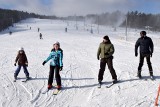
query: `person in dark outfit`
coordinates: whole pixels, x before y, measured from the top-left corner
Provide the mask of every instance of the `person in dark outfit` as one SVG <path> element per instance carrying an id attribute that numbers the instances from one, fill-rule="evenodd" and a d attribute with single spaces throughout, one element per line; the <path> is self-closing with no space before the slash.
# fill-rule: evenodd
<path id="1" fill-rule="evenodd" d="M 61 88 L 61 79 L 60 72 L 63 68 L 63 61 L 62 63 L 63 55 L 62 53 L 64 51 L 61 49 L 60 51 L 60 46 L 59 42 L 57 42 L 53 44 L 54 49 L 52 49 L 50 54 L 48 58 L 42 63 L 42 65 L 46 65 L 44 64 L 46 63 L 50 60 L 51 60 L 50 65 L 50 69 L 48 83 L 48 89 L 51 89 L 52 87 L 53 80 L 54 76 L 54 72 L 55 72 L 55 76 L 57 84 L 57 89 L 60 90 Z"/>
<path id="2" fill-rule="evenodd" d="M 104 36 L 103 38 L 103 42 L 101 43 L 100 43 L 97 54 L 97 57 L 98 61 L 100 57 L 101 58 L 100 61 L 100 67 L 98 77 L 98 81 L 101 85 L 101 81 L 102 82 L 105 69 L 107 63 L 107 65 L 109 70 L 112 76 L 113 82 L 113 83 L 117 83 L 117 76 L 115 71 L 113 67 L 113 61 L 112 63 L 113 57 L 114 56 L 112 56 L 114 52 L 114 47 L 110 40 L 108 36 Z"/>
<path id="3" fill-rule="evenodd" d="M 29 79 L 29 73 L 27 69 L 28 65 L 28 62 L 27 57 L 23 48 L 21 48 L 18 52 L 18 54 L 15 61 L 14 65 L 16 66 L 17 61 L 18 63 L 18 67 L 15 72 L 14 75 L 15 80 L 16 80 L 19 73 L 21 69 L 21 67 L 23 67 L 25 75 L 26 75 L 26 79 Z"/>
<path id="4" fill-rule="evenodd" d="M 67 32 L 67 26 L 65 29 L 65 32 Z"/>
<path id="5" fill-rule="evenodd" d="M 40 39 L 44 39 L 42 37 L 42 33 L 40 33 L 39 37 L 40 35 Z"/>
<path id="6" fill-rule="evenodd" d="M 151 38 L 146 36 L 146 32 L 145 31 L 141 31 L 140 34 L 141 37 L 138 39 L 135 45 L 135 54 L 136 58 L 138 56 L 138 52 L 137 52 L 139 45 L 140 47 L 140 52 L 139 50 L 140 55 L 140 59 L 138 69 L 137 75 L 140 79 L 141 77 L 141 73 L 144 60 L 145 57 L 148 65 L 150 75 L 153 80 L 153 71 L 150 59 L 152 56 L 154 48 L 154 46 Z"/>

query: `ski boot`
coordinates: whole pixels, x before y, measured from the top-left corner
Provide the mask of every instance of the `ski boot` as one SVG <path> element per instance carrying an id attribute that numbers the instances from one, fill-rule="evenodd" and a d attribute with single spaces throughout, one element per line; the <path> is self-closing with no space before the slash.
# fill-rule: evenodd
<path id="1" fill-rule="evenodd" d="M 60 90 L 61 88 L 61 86 L 59 85 L 57 85 L 57 90 Z"/>
<path id="2" fill-rule="evenodd" d="M 17 78 L 18 77 L 14 76 L 14 82 L 16 82 Z"/>
<path id="3" fill-rule="evenodd" d="M 140 80 L 142 78 L 141 73 L 141 71 L 139 71 L 137 72 L 137 76 Z"/>
<path id="4" fill-rule="evenodd" d="M 112 83 L 115 84 L 118 82 L 117 79 L 113 79 Z"/>
<path id="5" fill-rule="evenodd" d="M 48 86 L 48 90 L 52 88 L 52 85 L 49 84 Z"/>
<path id="6" fill-rule="evenodd" d="M 98 80 L 98 88 L 101 88 L 102 82 L 101 80 Z"/>
<path id="7" fill-rule="evenodd" d="M 151 80 L 154 80 L 153 71 L 148 72 L 150 73 L 150 76 Z"/>
<path id="8" fill-rule="evenodd" d="M 100 81 L 99 79 L 98 82 L 101 86 L 102 82 L 101 79 Z"/>

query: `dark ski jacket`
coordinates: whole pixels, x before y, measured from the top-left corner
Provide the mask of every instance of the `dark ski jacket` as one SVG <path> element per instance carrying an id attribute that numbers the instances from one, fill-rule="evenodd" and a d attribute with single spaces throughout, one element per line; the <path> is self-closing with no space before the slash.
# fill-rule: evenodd
<path id="1" fill-rule="evenodd" d="M 28 65 L 28 62 L 27 57 L 24 51 L 22 52 L 24 53 L 20 53 L 20 51 L 18 51 L 18 54 L 16 58 L 15 63 L 19 62 L 18 63 L 18 65 L 24 66 Z"/>
<path id="2" fill-rule="evenodd" d="M 140 46 L 140 54 L 144 55 L 145 54 L 152 54 L 154 49 L 154 46 L 151 38 L 146 36 L 139 38 L 136 43 L 135 46 L 135 52 L 136 54 L 139 46 Z"/>

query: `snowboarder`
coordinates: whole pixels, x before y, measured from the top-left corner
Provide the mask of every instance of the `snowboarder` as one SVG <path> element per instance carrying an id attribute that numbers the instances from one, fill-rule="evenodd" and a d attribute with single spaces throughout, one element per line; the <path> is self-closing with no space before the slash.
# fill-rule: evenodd
<path id="1" fill-rule="evenodd" d="M 54 48 L 52 50 L 49 56 L 42 64 L 42 65 L 46 65 L 44 64 L 46 63 L 50 60 L 51 60 L 50 65 L 50 69 L 48 81 L 48 89 L 51 89 L 52 87 L 53 80 L 54 76 L 54 72 L 55 72 L 55 76 L 57 84 L 57 89 L 60 90 L 61 88 L 61 79 L 60 72 L 63 68 L 63 61 L 62 63 L 63 55 L 61 50 L 60 52 L 60 44 L 59 42 L 55 42 L 53 45 Z"/>
<path id="2" fill-rule="evenodd" d="M 142 77 L 141 74 L 143 64 L 144 60 L 145 57 L 148 65 L 149 71 L 151 78 L 152 80 L 153 78 L 153 71 L 150 59 L 152 56 L 154 48 L 154 46 L 151 38 L 146 36 L 146 31 L 141 31 L 140 34 L 141 37 L 136 41 L 135 48 L 135 54 L 136 58 L 138 56 L 138 52 L 137 52 L 139 45 L 140 47 L 140 52 L 139 50 L 140 54 L 140 59 L 138 68 L 137 77 L 141 78 Z"/>
<path id="3" fill-rule="evenodd" d="M 108 68 L 109 69 L 112 76 L 113 82 L 113 84 L 117 83 L 117 76 L 115 71 L 113 67 L 113 61 L 112 63 L 113 57 L 114 56 L 112 56 L 114 52 L 114 47 L 110 40 L 108 36 L 104 36 L 103 38 L 103 42 L 101 43 L 100 43 L 97 54 L 97 57 L 98 61 L 100 57 L 101 58 L 100 61 L 100 67 L 98 76 L 98 80 L 99 84 L 101 84 L 103 79 L 104 72 L 105 70 L 106 64 L 107 62 Z"/>
<path id="4" fill-rule="evenodd" d="M 38 28 L 38 33 L 40 29 L 41 28 Z"/>
<path id="5" fill-rule="evenodd" d="M 42 36 L 41 32 L 39 36 L 40 36 L 40 39 L 43 39 Z"/>
<path id="6" fill-rule="evenodd" d="M 16 66 L 17 61 L 18 63 L 18 67 L 15 72 L 14 75 L 14 79 L 17 80 L 17 77 L 21 69 L 21 67 L 23 67 L 25 75 L 26 75 L 26 80 L 30 79 L 29 78 L 29 73 L 27 69 L 28 65 L 27 55 L 26 57 L 26 55 L 23 47 L 21 47 L 18 52 L 18 54 L 15 61 L 14 65 Z"/>

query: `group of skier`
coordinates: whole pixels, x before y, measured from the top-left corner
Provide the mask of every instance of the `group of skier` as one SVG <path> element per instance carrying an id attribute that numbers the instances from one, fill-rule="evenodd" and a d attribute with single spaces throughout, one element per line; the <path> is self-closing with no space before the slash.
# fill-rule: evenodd
<path id="1" fill-rule="evenodd" d="M 101 58 L 100 61 L 100 67 L 98 76 L 98 80 L 99 84 L 102 84 L 103 76 L 105 69 L 107 63 L 108 67 L 108 68 L 111 74 L 113 80 L 113 84 L 117 83 L 118 82 L 117 80 L 117 76 L 115 71 L 113 67 L 113 61 L 112 63 L 114 51 L 114 47 L 110 40 L 108 36 L 104 36 L 103 38 L 103 42 L 101 43 L 100 43 L 97 54 L 97 59 Z M 151 63 L 150 58 L 151 58 L 153 53 L 154 47 L 152 40 L 150 37 L 146 36 L 146 31 L 141 31 L 140 34 L 140 38 L 136 41 L 135 48 L 135 54 L 136 58 L 138 55 L 138 51 L 137 53 L 138 47 L 140 47 L 139 51 L 140 57 L 138 69 L 137 73 L 137 77 L 140 79 L 142 78 L 141 74 L 142 68 L 144 62 L 144 58 L 146 58 L 149 70 L 150 76 L 150 78 L 153 80 L 154 79 L 152 66 Z"/>
<path id="2" fill-rule="evenodd" d="M 102 84 L 103 77 L 106 65 L 106 63 L 111 74 L 113 80 L 113 84 L 114 84 L 118 82 L 117 77 L 115 70 L 113 66 L 113 58 L 114 50 L 115 52 L 114 46 L 111 42 L 108 36 L 104 36 L 103 39 L 103 40 L 100 44 L 97 53 L 97 59 L 100 60 L 100 67 L 98 76 L 98 80 L 99 84 Z M 53 45 L 53 49 L 52 49 L 50 54 L 46 60 L 41 64 L 44 65 L 50 60 L 51 60 L 50 64 L 50 68 L 48 82 L 48 89 L 51 89 L 52 87 L 52 86 L 54 75 L 55 72 L 55 76 L 57 84 L 57 89 L 60 90 L 61 88 L 61 79 L 60 72 L 63 68 L 63 51 L 60 47 L 60 43 L 59 42 L 55 42 Z M 145 31 L 141 31 L 140 34 L 141 37 L 138 39 L 135 45 L 135 54 L 136 58 L 138 55 L 138 51 L 137 53 L 138 47 L 140 47 L 140 51 L 139 52 L 140 56 L 140 60 L 138 68 L 137 75 L 140 79 L 142 78 L 141 73 L 144 60 L 144 58 L 146 58 L 148 66 L 151 79 L 154 79 L 153 75 L 153 71 L 150 59 L 152 56 L 154 48 L 154 46 L 151 38 L 146 36 L 146 32 Z M 21 67 L 23 67 L 25 75 L 26 75 L 26 80 L 30 79 L 29 78 L 29 74 L 27 69 L 28 65 L 27 57 L 23 48 L 21 48 L 18 52 L 18 54 L 16 58 L 15 63 L 14 65 L 16 66 L 17 61 L 18 63 L 18 67 L 15 72 L 14 74 L 15 82 L 16 80 L 18 75 L 20 71 Z"/>

